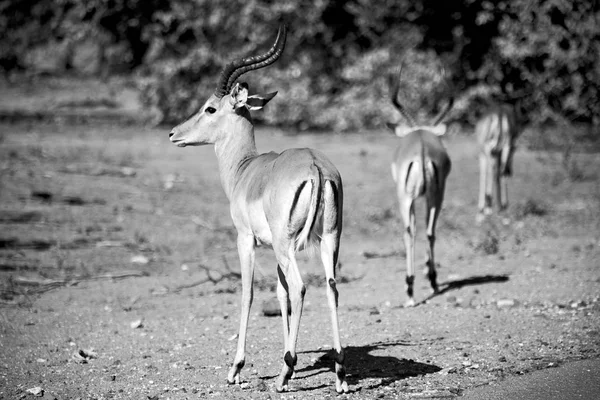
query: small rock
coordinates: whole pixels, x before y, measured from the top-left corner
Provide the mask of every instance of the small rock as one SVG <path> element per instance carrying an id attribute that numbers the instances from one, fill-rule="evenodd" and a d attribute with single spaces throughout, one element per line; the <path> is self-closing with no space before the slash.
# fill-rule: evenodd
<path id="1" fill-rule="evenodd" d="M 142 328 L 143 326 L 143 319 L 140 319 L 133 321 L 130 323 L 130 327 L 133 329 Z"/>
<path id="2" fill-rule="evenodd" d="M 136 170 L 130 167 L 122 167 L 120 171 L 123 177 L 131 177 L 136 175 Z"/>
<path id="3" fill-rule="evenodd" d="M 511 308 L 517 305 L 517 302 L 513 299 L 501 299 L 496 302 L 496 306 L 501 309 L 504 308 Z"/>
<path id="4" fill-rule="evenodd" d="M 97 358 L 97 353 L 92 349 L 81 349 L 72 355 L 72 359 L 79 363 L 83 364 L 88 362 L 88 361 L 92 359 Z"/>
<path id="5" fill-rule="evenodd" d="M 149 263 L 149 258 L 143 255 L 134 255 L 136 256 L 132 256 L 130 261 L 134 264 L 145 265 Z"/>
<path id="6" fill-rule="evenodd" d="M 500 356 L 498 359 L 498 361 L 502 362 L 506 362 L 507 360 L 508 359 L 504 356 Z"/>
<path id="7" fill-rule="evenodd" d="M 586 305 L 587 305 L 585 301 L 575 301 L 570 304 L 570 307 L 573 308 L 573 309 L 586 307 Z"/>
<path id="8" fill-rule="evenodd" d="M 40 387 L 32 387 L 34 388 L 27 389 L 26 392 L 31 394 L 37 397 L 42 397 L 44 394 L 44 390 Z"/>

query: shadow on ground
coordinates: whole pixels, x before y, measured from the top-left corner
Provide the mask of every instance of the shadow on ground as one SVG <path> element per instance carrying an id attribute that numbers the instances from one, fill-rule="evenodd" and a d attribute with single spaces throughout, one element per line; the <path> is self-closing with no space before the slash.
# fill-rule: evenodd
<path id="1" fill-rule="evenodd" d="M 391 347 L 413 345 L 407 342 L 395 341 L 378 343 L 362 346 L 350 346 L 345 348 L 347 375 L 348 384 L 355 385 L 367 379 L 374 379 L 379 380 L 368 384 L 370 389 L 389 385 L 394 382 L 405 378 L 433 373 L 441 370 L 439 366 L 417 362 L 413 360 L 403 359 L 385 355 L 380 356 L 371 353 Z M 334 373 L 334 357 L 332 351 L 306 351 L 305 353 L 324 353 L 314 363 L 296 371 L 298 376 L 303 378 L 325 373 Z"/>
<path id="2" fill-rule="evenodd" d="M 482 276 L 474 276 L 469 278 L 450 281 L 439 284 L 439 289 L 438 293 L 433 294 L 428 297 L 420 302 L 415 305 L 421 305 L 432 299 L 445 293 L 453 290 L 457 290 L 465 286 L 478 285 L 489 283 L 500 283 L 506 282 L 510 279 L 508 275 L 486 275 Z"/>
<path id="3" fill-rule="evenodd" d="M 476 276 L 464 279 L 450 281 L 440 284 L 440 290 L 438 294 L 442 294 L 452 290 L 456 290 L 461 288 L 465 286 L 478 285 L 489 283 L 495 283 L 506 282 L 510 279 L 508 275 L 486 275 L 482 276 Z"/>

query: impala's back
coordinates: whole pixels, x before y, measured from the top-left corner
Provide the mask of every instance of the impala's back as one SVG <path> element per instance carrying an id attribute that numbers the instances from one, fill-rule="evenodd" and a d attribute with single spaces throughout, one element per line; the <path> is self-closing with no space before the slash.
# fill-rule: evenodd
<path id="1" fill-rule="evenodd" d="M 475 132 L 480 151 L 489 156 L 500 157 L 500 172 L 504 175 L 510 176 L 512 172 L 512 157 L 514 150 L 514 143 L 518 134 L 516 120 L 514 111 L 512 107 L 507 105 L 501 105 L 494 108 L 484 115 L 477 123 L 475 128 Z"/>
<path id="2" fill-rule="evenodd" d="M 399 190 L 413 199 L 417 198 L 431 192 L 443 189 L 444 183 L 450 171 L 451 161 L 439 137 L 427 130 L 416 130 L 398 139 L 399 143 L 394 158 L 392 166 L 392 174 Z"/>

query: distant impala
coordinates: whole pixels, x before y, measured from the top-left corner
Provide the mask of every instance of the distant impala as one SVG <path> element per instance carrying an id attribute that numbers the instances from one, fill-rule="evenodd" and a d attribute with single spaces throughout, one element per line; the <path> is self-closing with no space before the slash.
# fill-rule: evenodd
<path id="1" fill-rule="evenodd" d="M 484 215 L 492 214 L 492 192 L 494 192 L 496 205 L 500 210 L 504 210 L 508 205 L 507 183 L 506 178 L 512 175 L 512 160 L 515 148 L 515 144 L 518 133 L 517 123 L 514 108 L 507 104 L 496 106 L 487 112 L 476 124 L 475 133 L 479 148 L 480 172 L 480 184 L 478 208 L 478 220 L 482 219 Z"/>
<path id="2" fill-rule="evenodd" d="M 327 296 L 332 321 L 337 392 L 348 392 L 348 386 L 345 377 L 345 357 L 340 341 L 337 312 L 338 292 L 336 288 L 335 267 L 338 259 L 342 219 L 343 192 L 341 178 L 335 166 L 320 152 L 312 149 L 290 149 L 278 154 L 274 152 L 259 154 L 256 149 L 253 124 L 249 111 L 260 109 L 277 94 L 248 96 L 248 84 L 235 82 L 244 73 L 270 65 L 280 57 L 285 46 L 286 27 L 281 25 L 273 47 L 263 55 L 234 60 L 223 69 L 216 89 L 196 114 L 172 130 L 170 134 L 171 141 L 179 146 L 214 144 L 218 161 L 221 183 L 230 202 L 230 213 L 238 233 L 237 242 L 242 274 L 242 293 L 241 316 L 237 352 L 228 376 L 228 383 L 239 383 L 241 370 L 245 363 L 245 348 L 248 319 L 253 296 L 253 286 L 255 247 L 263 244 L 273 247 L 278 263 L 278 282 L 277 293 L 282 313 L 285 351 L 283 367 L 276 384 L 277 391 L 286 391 L 297 362 L 296 345 L 305 292 L 305 288 L 296 260 L 296 252 L 312 244 L 319 245 L 325 272 Z M 291 299 L 291 323 L 288 316 L 288 299 Z"/>
<path id="3" fill-rule="evenodd" d="M 406 277 L 407 293 L 408 299 L 405 306 L 414 306 L 414 249 L 416 228 L 414 206 L 414 201 L 420 197 L 426 197 L 426 217 L 427 235 L 429 243 L 429 255 L 427 263 L 427 273 L 433 292 L 438 293 L 437 275 L 434 258 L 435 231 L 437 219 L 441 210 L 444 196 L 446 179 L 451 169 L 451 161 L 439 137 L 446 133 L 446 126 L 440 123 L 444 118 L 453 105 L 454 99 L 450 98 L 447 105 L 434 119 L 432 125 L 426 126 L 418 126 L 413 117 L 398 100 L 401 69 L 397 81 L 390 79 L 390 86 L 392 90 L 392 102 L 408 123 L 409 129 L 404 128 L 396 124 L 388 124 L 399 138 L 398 145 L 391 167 L 400 209 L 400 214 L 405 227 L 404 240 L 406 252 L 407 273 Z"/>

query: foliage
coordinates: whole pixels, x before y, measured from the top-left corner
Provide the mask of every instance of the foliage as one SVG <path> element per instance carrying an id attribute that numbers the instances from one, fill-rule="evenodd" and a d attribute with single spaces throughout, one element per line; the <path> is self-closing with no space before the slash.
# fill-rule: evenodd
<path id="1" fill-rule="evenodd" d="M 499 61 L 504 67 L 506 77 L 510 77 L 511 83 L 516 86 L 523 86 L 529 91 L 534 92 L 529 101 L 538 119 L 544 120 L 549 118 L 588 122 L 593 121 L 595 125 L 600 124 L 600 70 L 598 66 L 600 59 L 600 30 L 598 26 L 600 15 L 597 2 L 585 0 L 518 0 L 508 2 L 499 27 L 499 35 L 495 41 L 498 51 Z"/>
<path id="2" fill-rule="evenodd" d="M 451 119 L 472 123 L 490 101 L 518 101 L 533 121 L 555 120 L 600 123 L 600 110 L 597 106 L 600 94 L 600 43 L 598 2 L 583 0 L 450 0 L 443 2 L 431 0 L 381 0 L 374 6 L 371 0 L 310 0 L 306 1 L 232 0 L 227 2 L 212 0 L 32 0 L 28 2 L 8 0 L 0 4 L 0 68 L 9 70 L 23 65 L 22 57 L 32 47 L 48 41 L 68 47 L 82 38 L 94 38 L 109 50 L 105 63 L 121 63 L 143 75 L 143 100 L 160 111 L 160 121 L 178 122 L 197 109 L 213 89 L 221 67 L 233 58 L 264 51 L 270 46 L 279 23 L 286 22 L 289 28 L 288 42 L 282 59 L 272 66 L 244 76 L 253 91 L 261 92 L 278 90 L 278 98 L 256 117 L 262 122 L 296 127 L 341 130 L 383 127 L 385 121 L 399 119 L 389 100 L 387 77 L 396 73 L 399 65 L 404 62 L 402 92 L 406 104 L 425 119 L 437 110 L 450 90 L 458 97 Z M 446 76 L 440 74 L 441 66 L 445 66 Z"/>

